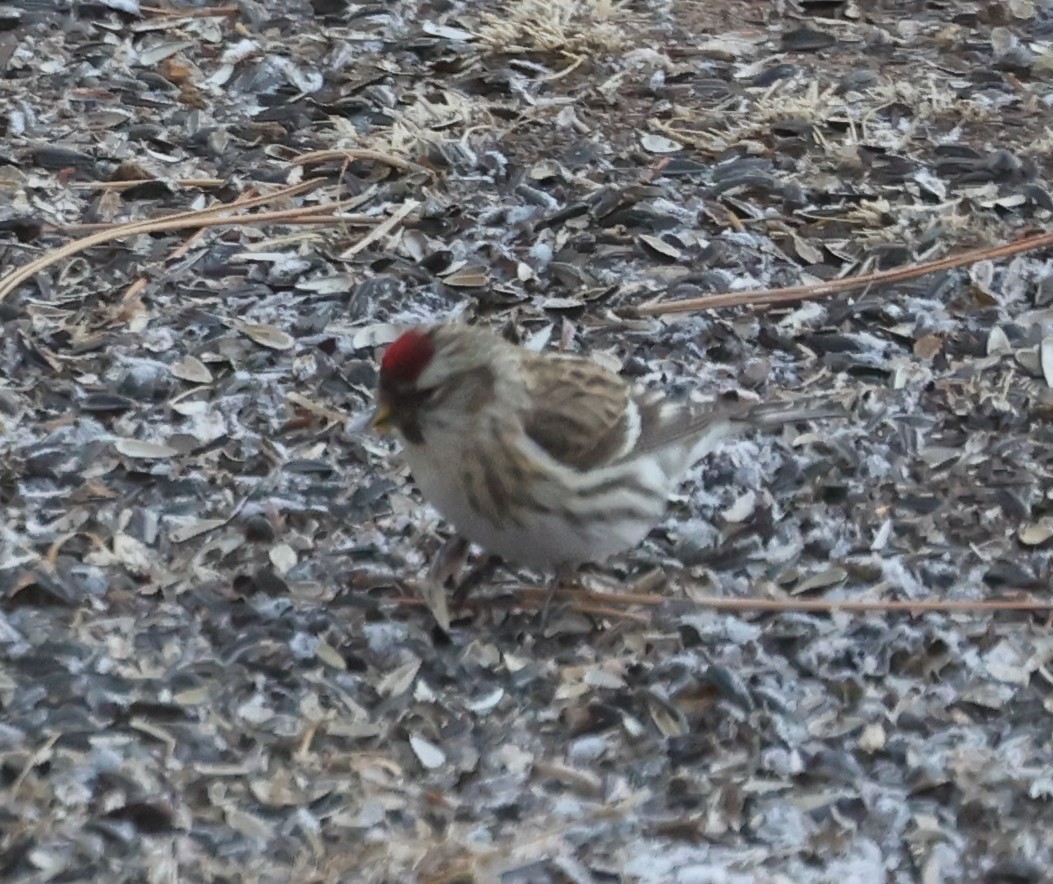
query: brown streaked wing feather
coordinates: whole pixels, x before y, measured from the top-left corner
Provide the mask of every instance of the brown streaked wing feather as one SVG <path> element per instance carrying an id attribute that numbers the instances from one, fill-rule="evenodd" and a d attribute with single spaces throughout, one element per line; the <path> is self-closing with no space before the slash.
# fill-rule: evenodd
<path id="1" fill-rule="evenodd" d="M 534 357 L 525 367 L 531 376 L 531 409 L 522 416 L 524 429 L 529 437 L 557 461 L 578 469 L 594 468 L 610 462 L 622 451 L 626 443 L 627 422 L 626 411 L 631 393 L 629 385 L 620 377 L 587 360 L 574 357 Z"/>

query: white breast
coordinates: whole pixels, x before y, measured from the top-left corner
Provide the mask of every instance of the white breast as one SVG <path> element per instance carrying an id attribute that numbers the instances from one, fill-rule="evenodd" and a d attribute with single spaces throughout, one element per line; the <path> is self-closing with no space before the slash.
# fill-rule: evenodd
<path id="1" fill-rule="evenodd" d="M 627 518 L 616 515 L 617 506 L 606 500 L 595 501 L 600 518 L 579 520 L 566 518 L 557 512 L 538 513 L 526 505 L 516 510 L 515 517 L 498 524 L 484 517 L 473 508 L 465 491 L 466 483 L 461 473 L 475 453 L 463 450 L 463 445 L 441 444 L 437 435 L 433 435 L 428 446 L 405 445 L 404 454 L 422 494 L 463 537 L 510 562 L 547 570 L 560 565 L 602 561 L 639 543 L 658 519 L 664 506 L 665 493 L 660 492 L 653 502 L 655 511 L 642 517 Z M 653 475 L 664 486 L 665 480 L 655 468 Z"/>

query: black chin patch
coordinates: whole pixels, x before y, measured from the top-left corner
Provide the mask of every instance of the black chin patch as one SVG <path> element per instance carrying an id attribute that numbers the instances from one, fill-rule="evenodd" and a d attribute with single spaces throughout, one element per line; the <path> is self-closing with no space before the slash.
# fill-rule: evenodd
<path id="1" fill-rule="evenodd" d="M 391 410 L 391 421 L 398 429 L 407 442 L 416 445 L 423 444 L 423 436 L 420 419 L 420 413 L 435 391 L 429 390 L 419 390 L 411 385 L 391 384 L 382 389 L 385 394 L 384 400 Z"/>
<path id="2" fill-rule="evenodd" d="M 407 442 L 416 445 L 422 445 L 424 438 L 419 421 L 415 418 L 410 418 L 398 424 L 400 431 Z"/>

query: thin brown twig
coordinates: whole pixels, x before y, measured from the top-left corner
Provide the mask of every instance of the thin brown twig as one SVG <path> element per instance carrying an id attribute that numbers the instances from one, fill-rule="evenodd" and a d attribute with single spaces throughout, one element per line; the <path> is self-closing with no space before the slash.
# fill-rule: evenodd
<path id="1" fill-rule="evenodd" d="M 119 322 L 122 318 L 126 318 L 131 306 L 148 284 L 150 278 L 143 273 L 127 289 L 112 314 L 115 322 Z M 187 254 L 194 245 L 202 239 L 207 228 L 199 227 L 169 255 L 165 262 L 175 261 Z M 235 210 L 244 206 L 256 197 L 256 189 L 251 187 L 228 205 L 231 210 Z"/>
<path id="2" fill-rule="evenodd" d="M 373 149 L 363 148 L 353 149 L 329 149 L 312 151 L 300 155 L 288 161 L 293 165 L 303 165 L 337 159 L 352 161 L 359 159 L 367 159 L 383 163 L 405 171 L 423 171 L 433 175 L 431 170 L 412 161 Z"/>
<path id="3" fill-rule="evenodd" d="M 134 226 L 150 227 L 153 223 L 175 221 L 181 219 L 202 219 L 218 214 L 229 212 L 231 204 L 219 202 L 205 208 L 181 211 L 132 222 L 106 222 L 100 223 L 49 227 L 45 230 L 57 232 L 71 232 L 90 229 L 103 230 L 121 230 L 125 233 Z M 287 186 L 268 194 L 259 195 L 239 204 L 239 208 L 245 210 L 270 203 L 280 199 L 299 196 L 326 183 L 324 178 L 312 178 L 294 185 Z M 320 203 L 314 206 L 304 207 L 308 212 L 320 212 L 329 208 L 328 204 Z M 302 211 L 305 209 L 287 210 L 290 211 Z"/>
<path id="4" fill-rule="evenodd" d="M 625 606 L 633 606 L 654 607 L 669 602 L 673 597 L 650 593 L 612 592 L 595 591 L 577 588 L 561 588 L 556 591 L 555 598 L 562 599 L 577 599 L 602 604 L 615 604 Z M 517 595 L 547 598 L 550 592 L 549 588 L 540 588 L 536 586 L 518 585 L 509 588 Z"/>
<path id="5" fill-rule="evenodd" d="M 187 9 L 164 7 L 141 6 L 140 10 L 146 14 L 168 16 L 181 18 L 228 17 L 235 17 L 241 12 L 237 6 L 227 6 L 198 9 Z"/>
<path id="6" fill-rule="evenodd" d="M 163 218 L 117 225 L 68 243 L 13 271 L 0 281 L 0 302 L 23 282 L 52 264 L 99 244 L 126 236 L 208 226 L 268 223 L 282 223 L 284 219 L 319 212 L 315 206 L 251 214 L 231 214 L 230 204 L 220 204 L 206 209 L 177 213 Z M 317 186 L 323 179 L 311 179 L 262 197 L 254 197 L 237 206 L 239 212 L 279 199 L 301 194 Z"/>
<path id="7" fill-rule="evenodd" d="M 93 181 L 71 182 L 66 185 L 72 189 L 83 190 L 125 190 L 137 186 L 158 181 L 169 183 L 166 179 L 145 178 L 111 181 Z M 223 186 L 229 183 L 228 179 L 216 178 L 206 178 L 192 179 L 176 179 L 170 182 L 182 187 L 195 188 L 214 188 Z"/>
<path id="8" fill-rule="evenodd" d="M 1002 258 L 1053 245 L 1053 232 L 1046 232 L 1013 242 L 977 249 L 934 261 L 827 282 L 773 290 L 761 289 L 730 293 L 723 293 L 671 302 L 652 300 L 626 311 L 638 315 L 659 315 L 700 311 L 735 306 L 764 306 L 792 303 L 824 297 L 868 286 L 886 285 L 987 260 Z"/>
<path id="9" fill-rule="evenodd" d="M 688 598 L 646 593 L 628 593 L 593 591 L 581 589 L 562 589 L 557 591 L 556 598 L 570 603 L 570 610 L 601 616 L 624 616 L 626 606 L 657 607 L 669 603 L 709 610 L 739 612 L 754 612 L 875 613 L 1001 613 L 1015 611 L 1053 611 L 1053 600 L 1019 599 L 985 600 L 858 600 L 733 598 L 710 596 Z M 521 585 L 508 587 L 516 598 L 529 598 L 532 603 L 548 600 L 548 588 Z M 417 597 L 398 596 L 391 599 L 398 605 L 423 606 L 424 602 Z M 637 616 L 626 618 L 650 623 L 650 618 Z"/>
<path id="10" fill-rule="evenodd" d="M 269 204 L 281 199 L 286 199 L 305 194 L 325 184 L 325 179 L 318 177 L 308 179 L 293 185 L 288 185 L 270 193 L 256 196 L 243 203 L 240 207 L 244 209 L 254 208 L 261 205 Z M 161 220 L 173 220 L 179 218 L 191 218 L 222 213 L 229 209 L 229 204 L 223 203 L 217 203 L 202 209 L 188 210 L 164 216 Z M 139 223 L 147 224 L 156 219 L 151 219 Z"/>
<path id="11" fill-rule="evenodd" d="M 1029 600 L 917 600 L 857 601 L 814 599 L 729 599 L 714 597 L 692 598 L 693 603 L 716 610 L 738 611 L 743 610 L 767 611 L 838 612 L 863 613 L 868 612 L 891 613 L 901 612 L 912 613 L 970 613 L 1022 611 L 1053 611 L 1053 601 Z"/>
<path id="12" fill-rule="evenodd" d="M 377 222 L 376 216 L 360 215 L 337 216 L 328 213 L 332 207 L 323 204 L 317 207 L 304 207 L 292 210 L 282 210 L 288 213 L 286 217 L 269 216 L 262 219 L 266 223 L 278 223 L 289 226 L 332 225 L 337 223 L 349 225 L 374 226 Z M 94 224 L 71 225 L 60 228 L 45 229 L 46 232 L 85 233 L 101 230 L 114 229 L 120 226 L 112 223 L 92 223 Z M 256 216 L 248 215 L 241 217 L 237 223 L 251 224 Z M 201 224 L 202 227 L 217 226 L 215 223 Z"/>
<path id="13" fill-rule="evenodd" d="M 572 598 L 592 603 L 649 606 L 657 606 L 671 602 L 693 605 L 706 609 L 731 611 L 818 612 L 830 613 L 839 612 L 863 613 L 868 612 L 925 612 L 958 613 L 1022 611 L 1053 611 L 1053 600 L 1019 599 L 991 600 L 859 600 L 732 598 L 712 596 L 683 598 L 654 594 L 605 592 L 568 589 L 556 592 L 558 598 Z M 516 587 L 516 593 L 527 595 L 547 595 L 548 589 L 533 587 Z"/>
<path id="14" fill-rule="evenodd" d="M 183 257 L 203 238 L 205 233 L 208 228 L 199 228 L 189 237 L 169 254 L 165 261 L 168 263 L 178 260 Z M 231 204 L 232 208 L 237 207 L 237 201 Z"/>
<path id="15" fill-rule="evenodd" d="M 614 607 L 596 604 L 587 601 L 570 601 L 566 608 L 576 613 L 627 620 L 648 625 L 651 621 L 650 617 L 628 611 L 623 607 Z M 401 607 L 426 608 L 431 610 L 431 606 L 426 600 L 416 596 L 395 596 L 387 598 L 390 602 Z M 547 590 L 544 590 L 546 598 L 539 601 L 547 601 Z M 492 606 L 494 600 L 488 600 L 488 605 Z M 539 609 L 544 605 L 539 604 L 535 606 Z"/>
<path id="16" fill-rule="evenodd" d="M 11 785 L 8 792 L 9 798 L 14 799 L 17 795 L 22 785 L 32 769 L 45 760 L 63 734 L 56 732 L 47 738 L 29 757 Z"/>
<path id="17" fill-rule="evenodd" d="M 374 242 L 386 236 L 421 204 L 415 199 L 408 199 L 384 220 L 374 226 L 372 230 L 358 241 L 343 251 L 339 256 L 343 260 L 347 260 L 353 257 Z"/>

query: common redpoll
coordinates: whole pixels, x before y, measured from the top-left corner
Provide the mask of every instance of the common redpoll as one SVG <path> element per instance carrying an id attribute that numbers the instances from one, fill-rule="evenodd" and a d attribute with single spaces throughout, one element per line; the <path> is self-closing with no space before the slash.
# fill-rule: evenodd
<path id="1" fill-rule="evenodd" d="M 734 433 L 839 414 L 828 405 L 810 408 L 789 403 L 761 405 L 732 402 L 701 403 L 676 401 L 641 389 L 589 359 L 571 355 L 539 354 L 511 343 L 485 329 L 460 324 L 408 330 L 388 347 L 381 362 L 377 408 L 371 423 L 377 430 L 396 429 L 414 478 L 426 499 L 467 539 L 506 560 L 541 569 L 564 569 L 581 563 L 602 561 L 639 543 L 662 517 L 667 499 L 691 466 Z"/>

